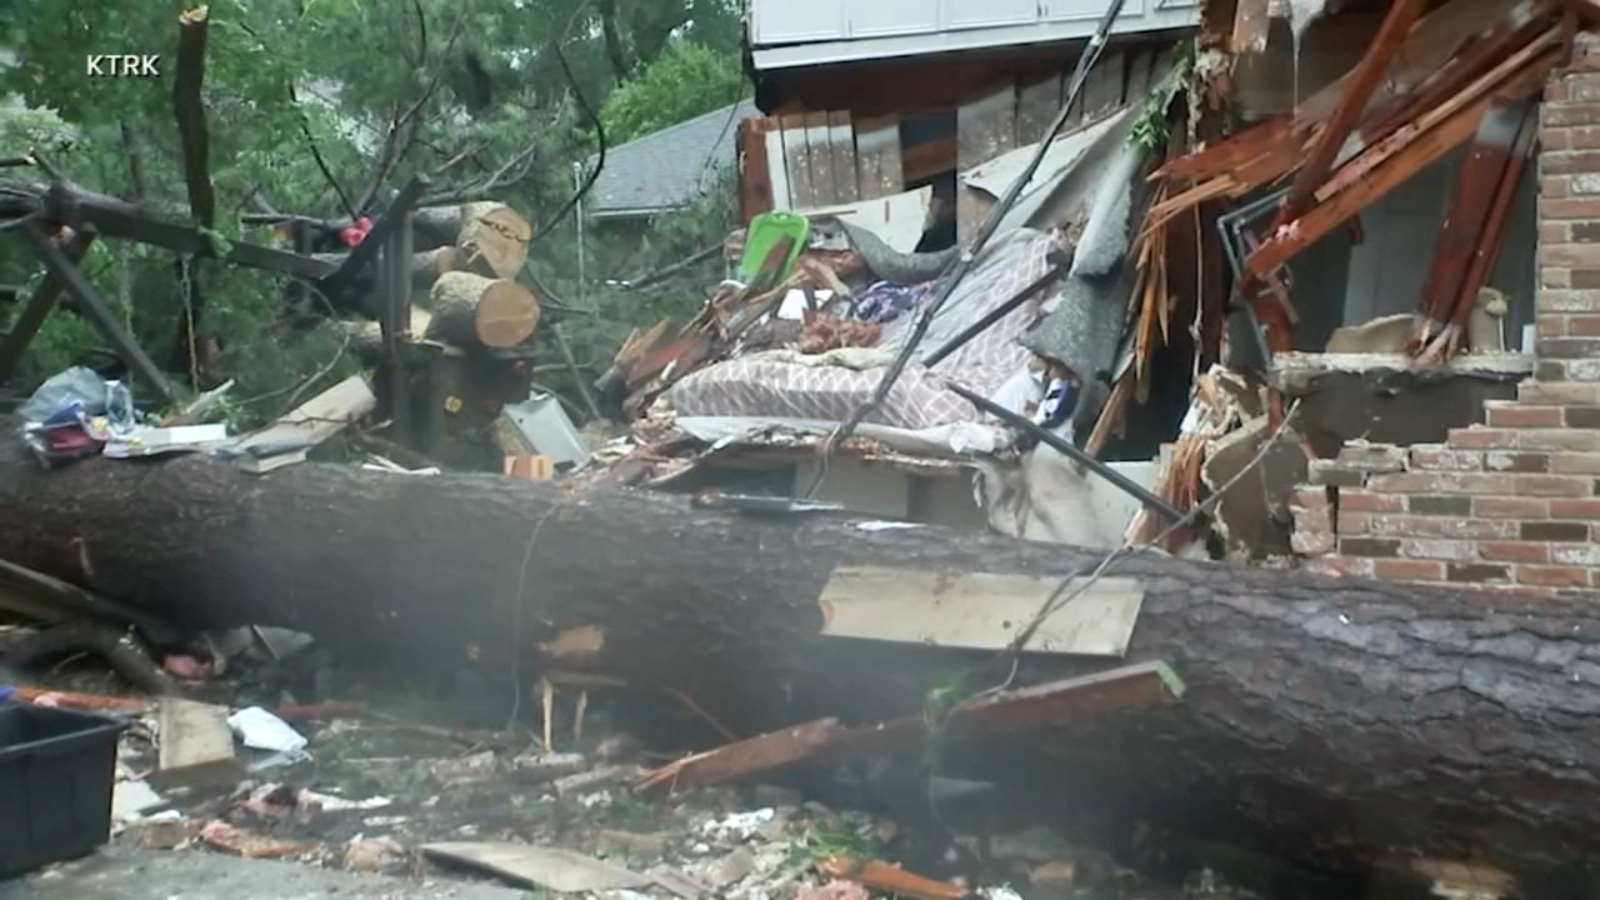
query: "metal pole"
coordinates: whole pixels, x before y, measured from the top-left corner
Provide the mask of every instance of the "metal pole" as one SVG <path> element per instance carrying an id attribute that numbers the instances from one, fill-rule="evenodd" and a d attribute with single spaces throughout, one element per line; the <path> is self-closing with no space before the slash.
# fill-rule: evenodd
<path id="1" fill-rule="evenodd" d="M 1041 427 L 1032 421 L 953 382 L 946 382 L 947 389 L 966 399 L 979 409 L 997 417 L 1007 424 L 1023 431 L 1045 444 L 1087 467 L 1119 489 L 1138 500 L 1146 507 L 1165 516 L 1174 522 L 1184 521 L 1185 515 L 1166 501 L 1065 439 Z M 1196 524 L 1203 525 L 1206 517 L 1199 515 L 1193 517 Z"/>
<path id="2" fill-rule="evenodd" d="M 583 179 L 582 163 L 573 161 L 574 185 L 579 194 L 575 210 L 575 224 L 577 239 L 578 284 L 579 299 L 583 300 L 586 294 L 586 263 L 584 217 L 583 199 L 581 194 Z"/>

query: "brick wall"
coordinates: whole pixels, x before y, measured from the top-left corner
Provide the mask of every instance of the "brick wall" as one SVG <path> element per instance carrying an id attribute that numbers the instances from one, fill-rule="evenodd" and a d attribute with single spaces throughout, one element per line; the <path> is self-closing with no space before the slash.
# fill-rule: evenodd
<path id="1" fill-rule="evenodd" d="M 1539 226 L 1540 287 L 1536 300 L 1535 376 L 1520 385 L 1517 400 L 1486 403 L 1482 424 L 1449 432 L 1446 443 L 1400 447 L 1356 443 L 1346 446 L 1337 458 L 1312 462 L 1309 482 L 1295 494 L 1293 547 L 1309 570 L 1335 576 L 1356 575 L 1406 581 L 1467 584 L 1502 590 L 1600 597 L 1600 311 L 1600 64 L 1600 44 L 1590 35 L 1582 40 L 1572 68 L 1548 85 L 1541 115 Z"/>

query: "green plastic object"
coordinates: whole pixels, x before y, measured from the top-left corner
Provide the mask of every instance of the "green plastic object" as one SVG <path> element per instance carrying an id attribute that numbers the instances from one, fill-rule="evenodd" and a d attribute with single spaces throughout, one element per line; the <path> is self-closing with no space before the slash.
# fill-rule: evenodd
<path id="1" fill-rule="evenodd" d="M 757 278 L 768 255 L 779 242 L 786 238 L 792 239 L 793 243 L 789 254 L 775 281 L 782 282 L 790 276 L 800 255 L 804 252 L 809 234 L 809 221 L 804 215 L 788 211 L 777 211 L 760 214 L 752 219 L 747 229 L 744 252 L 738 267 L 737 276 L 742 283 L 749 284 Z"/>

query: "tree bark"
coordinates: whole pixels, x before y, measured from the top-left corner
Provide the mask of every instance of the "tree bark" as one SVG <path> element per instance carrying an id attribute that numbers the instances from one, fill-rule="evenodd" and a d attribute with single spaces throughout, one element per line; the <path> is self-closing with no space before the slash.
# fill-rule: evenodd
<path id="1" fill-rule="evenodd" d="M 93 227 L 101 236 L 133 240 L 204 258 L 213 258 L 219 248 L 199 228 L 178 224 L 126 201 L 66 183 L 54 194 L 50 186 L 20 180 L 0 179 L 0 218 L 18 218 L 40 212 L 50 222 Z M 294 253 L 243 241 L 230 242 L 222 258 L 230 263 L 318 280 L 334 270 L 324 262 Z"/>
<path id="2" fill-rule="evenodd" d="M 307 630 L 348 660 L 376 657 L 446 671 L 472 667 L 509 679 L 516 653 L 526 679 L 553 668 L 606 674 L 639 686 L 679 690 L 744 734 L 832 715 L 849 722 L 902 716 L 922 709 L 926 692 L 975 658 L 953 650 L 820 637 L 819 594 L 834 567 L 871 565 L 1068 576 L 1101 557 L 1079 549 L 921 528 L 870 531 L 841 519 L 742 517 L 691 508 L 679 498 L 640 492 L 586 491 L 488 476 L 417 477 L 306 463 L 254 478 L 211 458 L 191 457 L 162 462 L 91 461 L 49 473 L 28 462 L 0 463 L 0 556 L 195 628 L 267 624 Z M 1028 745 L 1049 745 L 1053 767 L 1042 773 L 996 765 L 1000 749 L 987 747 L 985 777 L 1018 780 L 1043 797 L 1056 785 L 1092 781 L 1144 816 L 1200 827 L 1328 866 L 1414 852 L 1449 860 L 1479 860 L 1523 874 L 1566 868 L 1570 885 L 1600 845 L 1600 615 L 1591 601 L 1530 599 L 1244 569 L 1147 556 L 1131 558 L 1114 575 L 1139 577 L 1147 592 L 1127 662 L 1167 660 L 1189 686 L 1180 704 L 1111 714 L 1030 735 Z M 1028 654 L 1015 675 L 1018 686 L 1103 669 L 1107 663 Z"/>
<path id="3" fill-rule="evenodd" d="M 480 345 L 496 348 L 514 347 L 534 334 L 540 315 L 538 303 L 527 288 L 513 280 L 488 278 L 468 272 L 448 272 L 438 278 L 429 294 L 425 307 L 433 316 L 425 337 L 461 347 Z"/>

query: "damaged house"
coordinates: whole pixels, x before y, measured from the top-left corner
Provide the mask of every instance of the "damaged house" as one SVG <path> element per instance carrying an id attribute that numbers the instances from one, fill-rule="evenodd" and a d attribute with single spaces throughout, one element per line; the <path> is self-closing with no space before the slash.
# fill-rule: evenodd
<path id="1" fill-rule="evenodd" d="M 728 242 L 733 274 L 692 323 L 665 322 L 624 346 L 611 379 L 626 397 L 641 444 L 603 477 L 628 483 L 796 497 L 870 514 L 1098 547 L 1156 538 L 1178 513 L 1227 488 L 1210 523 L 1163 538 L 1169 549 L 1229 555 L 1328 572 L 1550 588 L 1586 587 L 1596 433 L 1585 411 L 1600 404 L 1587 337 L 1589 173 L 1589 67 L 1581 31 L 1591 10 L 1513 1 L 1127 4 L 1105 11 L 1041 4 L 840 3 L 816 10 L 752 3 L 748 44 L 762 112 L 738 123 L 739 207 L 749 227 Z M 984 405 L 1034 420 L 1021 438 Z M 1095 467 L 1062 453 L 1061 442 L 1100 461 Z"/>

